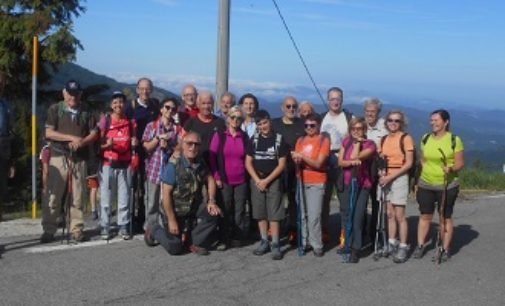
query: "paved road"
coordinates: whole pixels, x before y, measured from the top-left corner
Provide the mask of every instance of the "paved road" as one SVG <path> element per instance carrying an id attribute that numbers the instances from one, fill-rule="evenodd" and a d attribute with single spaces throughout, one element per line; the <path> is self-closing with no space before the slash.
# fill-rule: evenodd
<path id="1" fill-rule="evenodd" d="M 254 245 L 221 253 L 213 252 L 209 257 L 201 257 L 191 254 L 176 257 L 168 256 L 161 247 L 147 248 L 139 236 L 131 241 L 113 240 L 108 246 L 96 240 L 78 245 L 62 246 L 57 243 L 41 247 L 37 240 L 40 226 L 28 220 L 0 223 L 0 243 L 3 253 L 0 262 L 0 305 L 88 305 L 101 304 L 126 305 L 351 305 L 505 305 L 505 237 L 504 232 L 505 194 L 496 195 L 472 197 L 458 201 L 454 216 L 456 225 L 453 257 L 450 262 L 437 266 L 431 262 L 432 250 L 421 260 L 410 259 L 406 264 L 396 264 L 386 258 L 375 262 L 370 255 L 356 264 L 343 264 L 333 248 L 322 258 L 316 258 L 311 254 L 301 257 L 287 247 L 284 261 L 272 261 L 269 256 L 258 257 L 251 255 Z M 411 228 L 417 226 L 416 205 L 409 205 Z M 24 236 L 13 236 L 23 231 Z"/>

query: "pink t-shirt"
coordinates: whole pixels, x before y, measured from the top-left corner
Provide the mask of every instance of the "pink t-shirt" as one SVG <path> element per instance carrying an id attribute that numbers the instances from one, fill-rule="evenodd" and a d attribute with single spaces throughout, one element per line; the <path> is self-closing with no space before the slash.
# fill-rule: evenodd
<path id="1" fill-rule="evenodd" d="M 362 188 L 371 188 L 375 179 L 370 175 L 370 169 L 374 156 L 376 153 L 376 147 L 375 143 L 371 140 L 366 139 L 362 145 L 362 150 L 370 149 L 374 152 L 367 160 L 363 161 L 359 167 L 358 172 L 358 185 Z M 352 152 L 353 145 L 349 144 L 351 140 L 349 136 L 342 141 L 342 147 L 345 151 L 344 156 L 344 160 L 351 160 L 350 156 Z M 352 167 L 344 168 L 344 185 L 351 185 L 352 175 Z"/>

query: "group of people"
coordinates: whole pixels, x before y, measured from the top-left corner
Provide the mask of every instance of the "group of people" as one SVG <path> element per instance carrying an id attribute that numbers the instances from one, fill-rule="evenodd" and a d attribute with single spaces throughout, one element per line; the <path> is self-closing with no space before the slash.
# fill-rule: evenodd
<path id="1" fill-rule="evenodd" d="M 150 246 L 160 245 L 174 256 L 188 251 L 206 256 L 210 249 L 223 250 L 244 245 L 251 231 L 257 231 L 260 240 L 253 253 L 260 256 L 270 252 L 274 260 L 282 259 L 281 238 L 285 233 L 290 243 L 295 244 L 304 252 L 312 251 L 315 257 L 323 256 L 331 239 L 329 227 L 330 203 L 335 190 L 339 203 L 340 227 L 337 252 L 347 256 L 348 262 L 357 263 L 366 240 L 375 241 L 380 204 L 385 208 L 387 243 L 380 247 L 398 263 L 405 262 L 409 256 L 407 215 L 405 211 L 414 169 L 421 169 L 416 185 L 420 216 L 413 258 L 420 258 L 426 253 L 426 243 L 435 208 L 443 206 L 442 240 L 444 261 L 449 258 L 453 231 L 452 212 L 459 191 L 458 172 L 464 167 L 463 146 L 461 139 L 450 132 L 450 114 L 442 109 L 432 112 L 430 119 L 432 129 L 420 141 L 418 154 L 414 140 L 405 130 L 408 120 L 401 110 L 390 111 L 384 118 L 380 118 L 382 103 L 375 98 L 365 100 L 363 117 L 355 116 L 343 108 L 344 92 L 338 87 L 331 87 L 327 92 L 328 111 L 320 116 L 309 101 L 300 103 L 290 95 L 281 102 L 283 116 L 273 119 L 266 110 L 260 109 L 257 97 L 248 92 L 238 99 L 230 92 L 219 98 L 219 110 L 214 113 L 214 96 L 208 91 L 198 91 L 194 85 L 186 85 L 181 92 L 181 103 L 173 97 L 161 101 L 151 98 L 153 81 L 142 77 L 137 84 L 137 97 L 131 102 L 122 92 L 114 92 L 110 99 L 109 110 L 98 117 L 81 101 L 82 89 L 77 81 L 69 81 L 63 90 L 63 100 L 49 107 L 45 127 L 45 137 L 49 144 L 48 171 L 42 204 L 42 243 L 52 242 L 62 215 L 62 204 L 72 239 L 79 242 L 88 238 L 84 235 L 83 206 L 86 178 L 97 174 L 100 193 L 100 220 L 101 236 L 106 240 L 112 238 L 111 217 L 113 198 L 117 199 L 118 236 L 129 240 L 135 230 L 143 231 L 146 244 Z M 95 156 L 99 161 L 97 169 L 89 173 L 87 164 Z M 367 219 L 367 206 L 371 202 L 371 217 Z M 141 228 L 134 229 L 133 222 L 142 224 Z"/>

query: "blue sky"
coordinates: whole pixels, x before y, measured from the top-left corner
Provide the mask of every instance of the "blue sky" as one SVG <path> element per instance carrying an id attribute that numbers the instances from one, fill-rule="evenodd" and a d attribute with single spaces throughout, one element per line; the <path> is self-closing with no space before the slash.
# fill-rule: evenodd
<path id="1" fill-rule="evenodd" d="M 417 1 L 319 0 L 276 0 L 319 87 L 324 91 L 331 86 L 341 86 L 347 93 L 348 100 L 357 102 L 365 96 L 377 96 L 389 102 L 416 101 L 438 102 L 455 106 L 462 104 L 505 108 L 500 98 L 505 97 L 505 19 L 502 15 L 505 10 L 505 1 L 478 1 L 474 0 L 448 1 L 421 0 Z M 83 3 L 88 10 L 75 21 L 74 32 L 86 49 L 78 53 L 77 63 L 98 73 L 110 76 L 122 81 L 133 82 L 140 76 L 151 76 L 157 85 L 178 93 L 183 84 L 190 82 L 197 83 L 198 87 L 213 90 L 215 81 L 218 0 L 89 0 Z M 249 91 L 275 100 L 286 94 L 295 94 L 300 100 L 309 99 L 318 102 L 309 80 L 288 38 L 271 0 L 232 0 L 230 66 L 230 88 L 239 95 Z"/>

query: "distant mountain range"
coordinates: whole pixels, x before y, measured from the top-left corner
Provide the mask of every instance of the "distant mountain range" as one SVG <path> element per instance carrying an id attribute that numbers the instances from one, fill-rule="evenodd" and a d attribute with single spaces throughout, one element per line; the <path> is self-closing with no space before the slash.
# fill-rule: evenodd
<path id="1" fill-rule="evenodd" d="M 502 171 L 502 166 L 505 162 L 505 110 L 499 110 L 479 109 L 476 104 L 472 109 L 462 106 L 457 108 L 453 107 L 447 108 L 451 115 L 451 130 L 463 139 L 467 164 L 471 165 L 477 159 L 485 162 L 493 170 Z M 55 73 L 51 83 L 46 89 L 61 90 L 69 79 L 74 79 L 80 82 L 85 87 L 100 84 L 106 84 L 109 88 L 94 98 L 106 102 L 113 90 L 125 90 L 135 93 L 136 84 L 122 83 L 104 75 L 97 74 L 76 64 L 72 63 L 60 66 L 59 71 Z M 401 99 L 410 105 L 384 104 L 382 115 L 393 109 L 400 109 L 405 113 L 409 121 L 408 132 L 419 142 L 423 134 L 430 131 L 429 118 L 430 113 L 436 108 L 444 107 L 444 105 L 422 101 L 417 101 Z M 270 102 L 266 99 L 260 99 L 261 103 L 260 107 L 269 111 L 273 117 L 281 116 L 280 102 Z M 164 88 L 155 87 L 153 96 L 159 99 L 166 97 L 180 97 Z M 344 107 L 349 109 L 354 115 L 363 116 L 363 106 L 359 104 L 345 104 Z M 317 103 L 316 110 L 322 112 L 326 111 L 326 106 Z"/>

